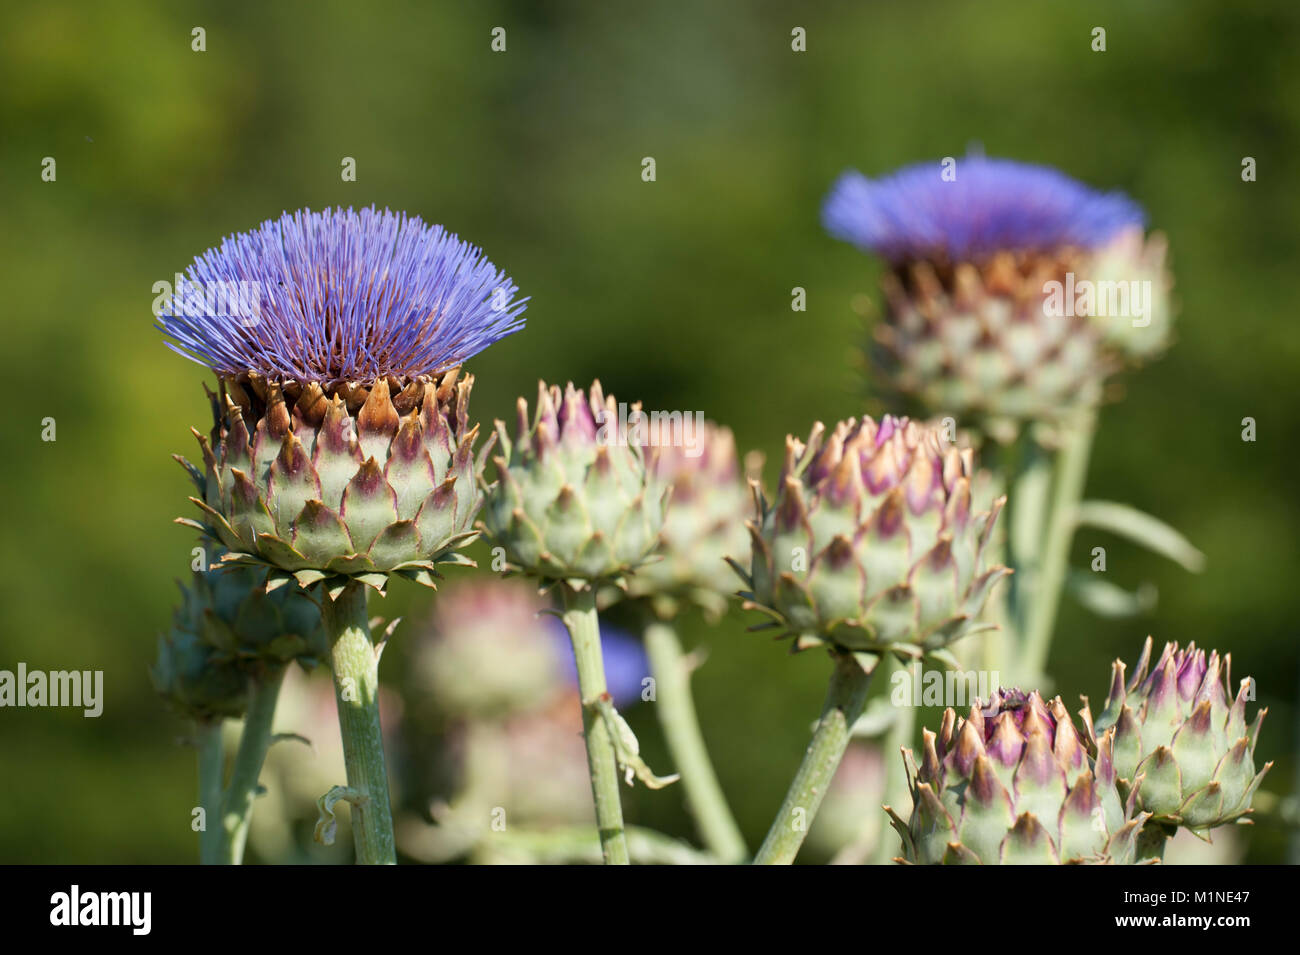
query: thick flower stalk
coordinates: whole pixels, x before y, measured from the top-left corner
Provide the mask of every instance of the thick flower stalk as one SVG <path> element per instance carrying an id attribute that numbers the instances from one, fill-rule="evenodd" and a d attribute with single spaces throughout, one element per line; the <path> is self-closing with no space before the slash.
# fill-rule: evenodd
<path id="1" fill-rule="evenodd" d="M 393 837 L 377 697 L 377 650 L 369 633 L 364 586 L 382 590 L 393 573 L 433 586 L 438 563 L 467 561 L 456 552 L 476 536 L 472 526 L 480 503 L 473 447 L 478 431 L 467 420 L 472 377 L 458 380 L 457 369 L 467 358 L 521 327 L 524 304 L 512 282 L 475 247 L 416 218 L 372 209 L 301 211 L 228 239 L 196 260 L 157 323 L 173 349 L 217 372 L 211 437 L 198 436 L 204 468 L 185 464 L 199 489 L 200 531 L 229 550 L 226 561 L 266 566 L 274 585 L 293 579 L 320 594 L 346 756 L 348 785 L 332 795 L 352 803 L 358 862 L 394 862 Z"/>
<path id="2" fill-rule="evenodd" d="M 1009 570 L 987 562 L 989 539 L 1005 498 L 996 499 L 988 511 L 976 512 L 972 506 L 973 453 L 951 446 L 939 429 L 886 415 L 879 423 L 868 417 L 840 422 L 828 433 L 819 422 L 805 444 L 789 436 L 776 499 L 770 503 L 759 493 L 757 517 L 749 523 L 753 558 L 748 572 L 739 569 L 748 587 L 745 607 L 763 612 L 783 635 L 794 637 L 798 649 L 823 643 L 849 651 L 916 656 L 939 649 L 982 626 L 976 619 L 995 584 Z"/>
<path id="3" fill-rule="evenodd" d="M 614 708 L 607 690 L 596 605 L 596 590 L 605 583 L 626 586 L 627 577 L 652 559 L 662 526 L 668 490 L 650 479 L 641 444 L 622 433 L 617 402 L 595 383 L 586 395 L 570 384 L 563 390 L 540 383 L 536 414 L 530 419 L 525 399 L 518 400 L 518 435 L 511 441 L 502 422 L 496 422 L 501 451 L 495 458 L 497 483 L 483 486 L 486 496 L 483 526 L 491 542 L 503 550 L 507 567 L 560 587 L 564 622 L 571 637 L 578 674 L 589 766 L 603 858 L 607 864 L 627 864 L 629 860 L 618 785 L 620 767 L 635 772 L 647 785 L 663 785 L 639 760 L 634 737 Z"/>
<path id="4" fill-rule="evenodd" d="M 953 415 L 1001 441 L 1011 441 L 1028 422 L 1059 428 L 1101 401 L 1104 378 L 1127 363 L 1160 352 L 1169 333 L 1168 278 L 1163 269 L 1164 240 L 1143 241 L 1143 210 L 1121 193 L 1100 193 L 1051 168 L 972 155 L 953 164 L 918 163 L 876 180 L 849 171 L 836 183 L 824 205 L 823 222 L 830 233 L 886 260 L 884 321 L 876 326 L 872 358 L 885 394 L 927 415 Z"/>
<path id="5" fill-rule="evenodd" d="M 1155 664 L 1151 666 L 1152 640 L 1148 637 L 1132 677 L 1125 683 L 1125 664 L 1118 660 L 1113 664 L 1112 681 L 1104 709 L 1094 723 L 1086 707 L 1083 717 L 1093 735 L 1114 733 L 1114 759 L 1122 787 L 1131 791 L 1140 808 L 1152 815 L 1152 825 L 1171 833 L 1173 827 L 1184 826 L 1205 839 L 1212 828 L 1240 820 L 1251 812 L 1251 800 L 1272 762 L 1255 772 L 1254 754 L 1266 709 L 1261 709 L 1252 724 L 1246 724 L 1246 705 L 1253 697 L 1254 681 L 1244 679 L 1234 699 L 1230 691 L 1231 657 L 1169 642 Z"/>
<path id="6" fill-rule="evenodd" d="M 924 864 L 1042 864 L 1097 863 L 1130 864 L 1135 861 L 1138 833 L 1149 814 L 1134 811 L 1132 797 L 1125 803 L 1117 786 L 1113 732 L 1101 736 L 1093 759 L 1059 697 L 1047 704 L 1038 693 L 1005 689 L 974 705 L 964 720 L 947 708 L 938 734 L 924 730 L 921 765 L 917 767 L 910 749 L 904 755 L 913 801 L 911 816 L 906 821 L 886 807 L 903 844 L 903 861 Z"/>

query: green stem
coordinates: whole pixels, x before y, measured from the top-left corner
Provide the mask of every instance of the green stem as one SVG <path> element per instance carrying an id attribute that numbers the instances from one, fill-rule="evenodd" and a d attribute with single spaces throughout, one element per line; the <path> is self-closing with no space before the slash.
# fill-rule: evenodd
<path id="1" fill-rule="evenodd" d="M 754 865 L 792 864 L 847 747 L 852 727 L 864 710 L 872 675 L 853 654 L 836 651 L 835 664 L 822 714 L 802 762 L 763 844 L 754 860 Z"/>
<path id="2" fill-rule="evenodd" d="M 603 864 L 630 864 L 621 806 L 616 751 L 607 726 L 594 705 L 607 691 L 602 655 L 594 586 L 589 586 L 577 591 L 566 584 L 563 588 L 564 606 L 563 620 L 570 634 L 577 667 L 585 738 Z"/>
<path id="3" fill-rule="evenodd" d="M 331 646 L 331 659 L 348 786 L 362 795 L 352 805 L 351 816 L 358 864 L 395 864 L 395 853 L 392 818 L 379 709 L 378 655 L 371 639 L 363 584 L 351 582 L 332 603 L 327 595 L 322 595 L 322 621 Z"/>
<path id="4" fill-rule="evenodd" d="M 1139 831 L 1136 841 L 1136 860 L 1140 862 L 1152 859 L 1162 861 L 1168 840 L 1177 830 L 1159 823 L 1147 822 Z"/>
<path id="5" fill-rule="evenodd" d="M 250 703 L 230 780 L 222 806 L 221 820 L 224 839 L 221 862 L 237 866 L 242 863 L 255 800 L 258 793 L 258 779 L 271 743 L 273 719 L 284 675 L 284 666 L 270 667 L 253 685 Z"/>
<path id="6" fill-rule="evenodd" d="M 200 862 L 206 866 L 221 863 L 223 831 L 219 822 L 224 769 L 224 756 L 221 719 L 196 721 L 195 727 L 198 752 L 198 781 L 200 805 L 203 810 L 204 828 L 200 833 Z"/>
<path id="7" fill-rule="evenodd" d="M 1014 445 L 1004 450 L 1002 468 L 1009 492 L 1006 507 L 1006 562 L 1015 571 L 1004 586 L 1005 608 L 1002 620 L 1009 633 L 1003 642 L 1002 654 L 989 669 L 1005 670 L 1020 678 L 1020 656 L 1027 625 L 1027 615 L 1039 578 L 1042 545 L 1051 489 L 1052 458 L 1027 435 L 1022 435 Z"/>
<path id="8" fill-rule="evenodd" d="M 1055 479 L 1039 571 L 1035 580 L 1024 633 L 1023 658 L 1024 673 L 1032 679 L 1045 673 L 1061 594 L 1068 570 L 1069 555 L 1076 521 L 1076 512 L 1084 490 L 1090 453 L 1096 426 L 1096 414 L 1089 411 L 1064 435 L 1064 444 L 1057 455 Z"/>
<path id="9" fill-rule="evenodd" d="M 748 850 L 729 808 L 705 746 L 689 685 L 690 668 L 675 630 L 668 622 L 650 621 L 644 629 L 644 640 L 656 686 L 656 712 L 669 749 L 684 786 L 686 802 L 704 843 L 711 853 L 724 863 L 738 863 L 748 858 Z"/>
<path id="10" fill-rule="evenodd" d="M 894 708 L 894 718 L 884 738 L 883 751 L 885 786 L 885 804 L 892 807 L 907 807 L 912 803 L 911 791 L 900 750 L 911 747 L 915 730 L 917 711 L 921 701 L 908 699 L 910 704 Z M 881 835 L 875 850 L 873 864 L 882 865 L 890 864 L 901 850 L 892 828 Z M 913 680 L 913 671 L 920 666 L 920 661 L 913 661 L 908 664 L 893 664 L 899 671 L 908 673 L 909 683 Z"/>

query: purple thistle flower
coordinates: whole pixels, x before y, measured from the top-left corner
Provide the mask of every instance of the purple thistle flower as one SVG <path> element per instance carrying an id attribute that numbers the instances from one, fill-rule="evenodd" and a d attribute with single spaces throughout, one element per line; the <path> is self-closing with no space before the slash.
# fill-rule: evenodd
<path id="1" fill-rule="evenodd" d="M 410 378 L 435 375 L 457 365 L 522 326 L 526 299 L 515 299 L 518 288 L 475 247 L 437 225 L 428 227 L 421 219 L 370 207 L 359 212 L 349 209 L 302 210 L 267 221 L 253 231 L 233 235 L 195 260 L 156 324 L 174 351 L 227 377 L 252 372 L 273 380 L 322 383 L 370 382 L 383 377 Z"/>
<path id="2" fill-rule="evenodd" d="M 924 162 L 908 166 L 874 181 L 853 170 L 842 174 L 823 205 L 822 225 L 833 236 L 897 264 L 913 261 L 958 262 L 986 257 L 1003 250 L 1041 252 L 1068 247 L 1091 249 L 1105 243 L 1126 227 L 1144 224 L 1144 211 L 1122 192 L 1101 193 L 1052 168 L 1008 160 L 971 156 L 956 162 L 954 179 L 945 182 L 939 162 Z"/>

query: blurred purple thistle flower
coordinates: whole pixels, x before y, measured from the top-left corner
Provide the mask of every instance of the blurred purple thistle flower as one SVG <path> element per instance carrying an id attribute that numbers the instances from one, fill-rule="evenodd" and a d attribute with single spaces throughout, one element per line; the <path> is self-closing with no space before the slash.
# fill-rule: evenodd
<path id="1" fill-rule="evenodd" d="M 526 300 L 514 298 L 519 289 L 475 247 L 437 225 L 428 227 L 420 218 L 372 208 L 290 212 L 247 233 L 234 234 L 196 260 L 156 323 L 173 350 L 228 377 L 253 371 L 275 381 L 332 383 L 432 376 L 456 366 L 493 343 L 521 328 Z"/>
<path id="2" fill-rule="evenodd" d="M 608 690 L 617 708 L 625 708 L 639 701 L 642 689 L 642 682 L 649 674 L 649 662 L 643 646 L 638 639 L 620 630 L 602 624 L 600 628 L 601 648 Z M 578 685 L 577 667 L 570 645 L 570 638 L 567 630 L 558 618 L 549 615 L 546 620 L 556 645 L 557 657 L 569 683 L 576 689 Z"/>
<path id="3" fill-rule="evenodd" d="M 1146 216 L 1136 203 L 1120 192 L 1101 193 L 1052 168 L 1009 160 L 971 156 L 956 162 L 954 180 L 943 179 L 944 167 L 935 162 L 916 163 L 874 181 L 852 170 L 839 177 L 821 211 L 824 228 L 832 235 L 896 264 L 914 261 L 955 262 L 983 258 L 1004 250 L 1038 252 L 1068 247 L 1091 249 L 1105 243 L 1126 227 L 1143 224 Z"/>

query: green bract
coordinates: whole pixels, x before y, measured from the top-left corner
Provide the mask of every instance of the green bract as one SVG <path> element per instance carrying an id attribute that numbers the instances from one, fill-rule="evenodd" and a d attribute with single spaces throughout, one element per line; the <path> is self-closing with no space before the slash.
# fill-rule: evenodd
<path id="1" fill-rule="evenodd" d="M 482 525 L 493 543 L 503 548 L 510 567 L 547 580 L 567 580 L 573 582 L 620 581 L 652 558 L 662 526 L 667 489 L 649 482 L 641 444 L 621 432 L 618 405 L 612 396 L 605 398 L 597 381 L 586 396 L 570 383 L 564 391 L 541 382 L 535 417 L 529 423 L 527 401 L 519 399 L 518 439 L 511 443 L 503 423 L 497 422 L 501 453 L 493 458 L 499 479 L 492 485 L 483 484 L 486 500 Z"/>
<path id="2" fill-rule="evenodd" d="M 1229 697 L 1230 655 L 1221 660 L 1216 650 L 1208 655 L 1191 644 L 1181 650 L 1176 643 L 1167 643 L 1154 667 L 1150 667 L 1152 640 L 1148 637 L 1132 679 L 1125 685 L 1125 665 L 1120 661 L 1114 662 L 1112 682 L 1104 710 L 1096 720 L 1096 732 L 1115 732 L 1115 764 L 1123 786 L 1132 789 L 1140 807 L 1153 815 L 1155 822 L 1187 827 L 1198 834 L 1249 814 L 1253 795 L 1272 762 L 1256 773 L 1253 755 L 1266 709 L 1260 710 L 1251 726 L 1246 725 L 1246 702 L 1253 697 L 1253 680 L 1244 679 L 1234 701 Z M 1085 708 L 1084 719 L 1091 729 L 1091 715 Z"/>
<path id="3" fill-rule="evenodd" d="M 995 694 L 986 706 L 977 701 L 965 720 L 946 709 L 939 734 L 924 730 L 921 767 L 916 767 L 910 749 L 904 755 L 913 802 L 909 821 L 887 809 L 903 844 L 904 861 L 925 864 L 1000 864 L 1131 863 L 1135 860 L 1137 834 L 1147 817 L 1121 801 L 1112 754 L 1113 734 L 1104 735 L 1092 760 L 1059 697 L 1046 705 L 1039 694 L 1007 689 Z"/>
<path id="4" fill-rule="evenodd" d="M 182 588 L 183 604 L 180 613 L 205 643 L 247 667 L 260 663 L 286 664 L 296 660 L 309 667 L 325 660 L 329 648 L 321 626 L 320 610 L 314 600 L 294 581 L 268 590 L 264 574 L 256 567 L 235 563 L 215 563 L 207 572 L 194 572 L 191 588 Z M 218 561 L 223 554 L 219 551 L 213 555 Z"/>
<path id="5" fill-rule="evenodd" d="M 1009 572 L 1004 566 L 988 566 L 987 545 L 1004 499 L 999 498 L 987 512 L 974 513 L 971 505 L 972 453 L 950 446 L 939 429 L 887 416 L 879 424 L 867 417 L 840 422 L 828 436 L 819 422 L 806 445 L 788 437 L 785 461 L 774 504 L 758 494 L 758 518 L 749 524 L 753 557 L 748 574 L 735 565 L 749 586 L 746 607 L 762 611 L 801 647 L 825 642 L 853 651 L 892 652 L 914 656 L 937 650 L 980 627 L 976 619 L 996 581 Z"/>
<path id="6" fill-rule="evenodd" d="M 227 560 L 271 566 L 282 580 L 290 573 L 305 587 L 329 577 L 330 590 L 341 590 L 349 577 L 381 589 L 392 571 L 432 587 L 438 562 L 466 562 L 455 550 L 475 538 L 473 522 L 480 503 L 472 451 L 478 428 L 466 425 L 472 375 L 458 381 L 456 369 L 438 379 L 381 379 L 369 386 L 345 383 L 325 392 L 320 385 L 274 382 L 251 374 L 223 380 L 220 395 L 213 396 L 214 426 L 210 441 L 197 433 L 204 462 L 203 473 L 182 459 L 201 493 L 194 501 L 205 513 L 206 524 L 185 520 L 230 550 Z"/>
<path id="7" fill-rule="evenodd" d="M 1167 243 L 1163 235 L 1157 234 L 1145 239 L 1141 228 L 1131 228 L 1122 231 L 1108 243 L 1094 251 L 1082 273 L 1091 282 L 1094 296 L 1094 323 L 1101 327 L 1104 343 L 1119 352 L 1127 361 L 1138 362 L 1158 355 L 1169 343 L 1173 313 L 1169 292 L 1172 280 L 1165 266 Z M 1100 302 L 1109 302 L 1112 294 L 1130 306 L 1116 314 L 1101 314 Z M 1144 314 L 1138 314 L 1140 304 Z"/>
<path id="8" fill-rule="evenodd" d="M 656 560 L 639 569 L 628 581 L 629 596 L 647 598 L 664 617 L 673 617 L 681 603 L 696 604 L 711 615 L 720 615 L 726 609 L 726 596 L 735 590 L 735 576 L 726 563 L 726 557 L 747 561 L 750 547 L 744 525 L 752 509 L 751 498 L 740 475 L 734 438 L 729 429 L 704 421 L 692 448 L 676 444 L 659 444 L 646 450 L 651 479 L 671 491 Z"/>

